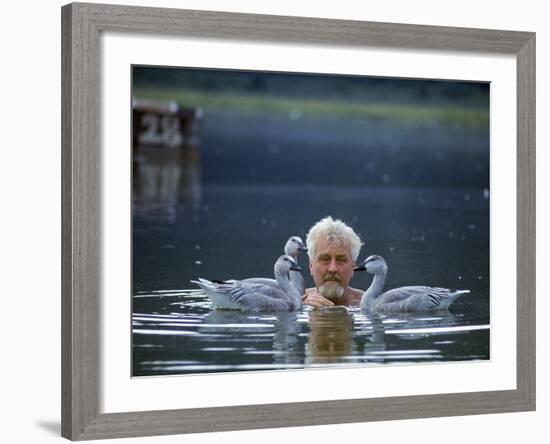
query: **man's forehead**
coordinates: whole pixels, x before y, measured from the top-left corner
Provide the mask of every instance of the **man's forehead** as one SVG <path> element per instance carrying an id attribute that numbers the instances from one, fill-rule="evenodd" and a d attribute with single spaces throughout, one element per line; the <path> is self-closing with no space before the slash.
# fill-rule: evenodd
<path id="1" fill-rule="evenodd" d="M 331 241 L 327 239 L 320 239 L 317 244 L 316 249 L 317 256 L 324 254 L 336 255 L 340 255 L 344 254 L 350 256 L 351 254 L 351 246 L 346 242 Z"/>

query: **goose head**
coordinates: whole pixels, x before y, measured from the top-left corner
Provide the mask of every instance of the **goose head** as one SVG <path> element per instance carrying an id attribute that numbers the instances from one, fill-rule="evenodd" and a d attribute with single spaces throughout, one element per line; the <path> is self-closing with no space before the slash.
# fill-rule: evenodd
<path id="1" fill-rule="evenodd" d="M 366 271 L 372 274 L 377 274 L 386 273 L 388 268 L 387 264 L 384 258 L 380 256 L 376 255 L 371 255 L 366 259 L 358 266 L 354 268 L 354 271 Z"/>
<path id="2" fill-rule="evenodd" d="M 285 254 L 293 257 L 297 256 L 299 252 L 304 251 L 308 251 L 306 246 L 300 237 L 296 236 L 292 236 L 287 241 L 284 248 Z"/>
<path id="3" fill-rule="evenodd" d="M 291 256 L 287 255 L 282 255 L 276 260 L 274 267 L 276 274 L 288 274 L 291 270 L 300 272 L 302 271 L 295 260 Z"/>

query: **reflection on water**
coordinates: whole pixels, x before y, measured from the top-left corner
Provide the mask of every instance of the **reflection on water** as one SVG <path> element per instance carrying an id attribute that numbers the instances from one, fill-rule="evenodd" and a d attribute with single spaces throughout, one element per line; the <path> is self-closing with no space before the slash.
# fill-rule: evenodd
<path id="1" fill-rule="evenodd" d="M 309 338 L 306 348 L 306 364 L 329 363 L 334 363 L 339 361 L 342 357 L 350 354 L 352 347 L 353 318 L 345 307 L 336 307 L 332 308 L 324 308 L 310 311 Z"/>
<path id="2" fill-rule="evenodd" d="M 178 203 L 181 198 L 196 208 L 200 205 L 201 193 L 199 154 L 198 147 L 190 146 L 183 149 L 164 151 L 147 147 L 138 146 L 134 148 L 133 167 L 133 213 L 135 217 L 146 217 L 150 219 L 158 218 L 170 222 L 175 221 Z"/>
<path id="3" fill-rule="evenodd" d="M 425 315 L 391 316 L 367 315 L 356 308 L 335 307 L 316 310 L 305 307 L 294 313 L 251 313 L 236 311 L 213 310 L 207 296 L 201 291 L 176 290 L 168 292 L 140 293 L 134 297 L 133 334 L 133 376 L 256 370 L 272 370 L 336 366 L 476 360 L 489 359 L 489 325 L 479 318 L 467 318 L 463 315 L 448 312 Z"/>

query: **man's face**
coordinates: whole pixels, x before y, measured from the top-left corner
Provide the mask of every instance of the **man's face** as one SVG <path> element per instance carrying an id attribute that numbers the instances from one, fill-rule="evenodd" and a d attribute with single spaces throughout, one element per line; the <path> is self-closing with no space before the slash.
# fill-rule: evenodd
<path id="1" fill-rule="evenodd" d="M 310 271 L 320 295 L 332 300 L 342 297 L 353 275 L 353 270 L 355 264 L 351 256 L 350 246 L 333 246 L 326 239 L 322 239 L 317 242 L 315 257 L 310 262 Z"/>

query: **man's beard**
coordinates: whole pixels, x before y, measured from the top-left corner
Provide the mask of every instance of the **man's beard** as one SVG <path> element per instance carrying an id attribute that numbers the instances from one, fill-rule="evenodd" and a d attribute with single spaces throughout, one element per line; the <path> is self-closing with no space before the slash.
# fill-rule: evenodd
<path id="1" fill-rule="evenodd" d="M 331 281 L 326 281 L 320 286 L 318 290 L 320 295 L 334 302 L 340 300 L 344 294 L 345 288 L 338 281 L 330 280 Z"/>

